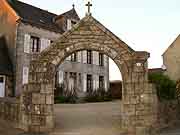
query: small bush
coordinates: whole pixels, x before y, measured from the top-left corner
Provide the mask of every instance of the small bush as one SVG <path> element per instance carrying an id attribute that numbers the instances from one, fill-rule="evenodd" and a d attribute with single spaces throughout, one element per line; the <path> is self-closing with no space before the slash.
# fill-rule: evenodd
<path id="1" fill-rule="evenodd" d="M 75 104 L 76 103 L 78 98 L 77 95 L 76 90 L 74 89 L 70 91 L 69 90 L 63 91 L 62 94 L 55 97 L 54 100 L 56 104 L 61 103 L 68 103 Z"/>
<path id="2" fill-rule="evenodd" d="M 180 78 L 176 83 L 176 96 L 179 102 L 180 102 Z"/>
<path id="3" fill-rule="evenodd" d="M 110 92 L 108 90 L 107 92 L 103 89 L 98 89 L 94 91 L 92 91 L 86 94 L 85 101 L 88 102 L 99 102 L 112 101 L 112 97 Z"/>
<path id="4" fill-rule="evenodd" d="M 150 82 L 155 84 L 157 92 L 157 97 L 158 95 L 159 100 L 172 100 L 176 99 L 176 83 L 173 81 L 167 76 L 161 73 L 153 73 L 149 75 L 149 80 Z"/>

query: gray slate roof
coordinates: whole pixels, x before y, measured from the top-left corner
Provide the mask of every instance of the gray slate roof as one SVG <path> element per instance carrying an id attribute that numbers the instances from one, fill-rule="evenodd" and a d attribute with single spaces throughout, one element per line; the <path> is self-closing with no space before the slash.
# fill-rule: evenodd
<path id="1" fill-rule="evenodd" d="M 33 6 L 22 2 L 17 0 L 8 0 L 8 1 L 11 6 L 20 17 L 22 22 L 30 24 L 35 26 L 38 27 L 50 30 L 55 32 L 62 33 L 64 32 L 63 29 L 56 24 L 54 23 L 54 19 L 59 16 L 53 13 L 51 13 L 47 11 Z M 64 16 L 77 16 L 79 18 L 77 14 L 77 13 L 74 8 L 69 11 L 65 13 L 61 14 Z"/>
<path id="2" fill-rule="evenodd" d="M 12 63 L 8 54 L 8 51 L 5 39 L 4 37 L 0 37 L 0 75 L 13 75 L 13 67 Z"/>

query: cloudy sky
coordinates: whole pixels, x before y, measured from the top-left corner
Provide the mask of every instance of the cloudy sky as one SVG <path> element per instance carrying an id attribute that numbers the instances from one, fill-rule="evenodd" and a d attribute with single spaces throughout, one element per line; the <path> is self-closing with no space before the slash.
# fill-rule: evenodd
<path id="1" fill-rule="evenodd" d="M 162 67 L 162 54 L 173 41 L 180 33 L 180 0 L 105 0 L 89 0 L 93 5 L 91 10 L 94 17 L 124 41 L 131 47 L 135 50 L 140 51 L 147 51 L 151 53 L 151 56 L 149 60 L 149 68 Z M 84 7 L 88 0 L 20 0 L 33 5 L 49 11 L 58 14 L 60 14 L 69 10 L 72 8 L 73 2 L 77 11 L 81 18 L 84 17 L 88 7 Z M 120 79 L 117 67 L 111 62 L 110 71 L 110 79 L 113 80 Z"/>

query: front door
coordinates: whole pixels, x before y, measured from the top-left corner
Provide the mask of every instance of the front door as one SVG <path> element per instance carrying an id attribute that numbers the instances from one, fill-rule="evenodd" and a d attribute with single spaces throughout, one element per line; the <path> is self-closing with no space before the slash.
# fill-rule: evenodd
<path id="1" fill-rule="evenodd" d="M 0 76 L 0 97 L 5 97 L 5 77 L 4 76 Z"/>

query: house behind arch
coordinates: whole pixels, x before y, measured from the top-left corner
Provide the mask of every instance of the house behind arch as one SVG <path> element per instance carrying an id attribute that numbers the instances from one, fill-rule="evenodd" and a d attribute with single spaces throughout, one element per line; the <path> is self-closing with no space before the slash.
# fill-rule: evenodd
<path id="1" fill-rule="evenodd" d="M 23 84 L 28 83 L 28 76 L 30 61 L 37 57 L 41 51 L 48 47 L 52 43 L 58 39 L 63 33 L 70 29 L 71 29 L 72 25 L 76 24 L 80 19 L 74 8 L 60 15 L 55 14 L 31 5 L 21 2 L 17 0 L 0 0 L 0 26 L 4 29 L 0 29 L 0 31 L 4 34 L 7 41 L 7 45 L 9 57 L 12 62 L 14 79 L 11 83 L 13 84 L 14 88 L 11 89 L 11 92 L 15 91 L 15 95 L 20 95 L 22 88 Z M 108 57 L 95 51 L 89 52 L 85 50 L 84 51 L 75 53 L 68 57 L 65 61 L 59 68 L 59 72 L 57 74 L 57 83 L 62 83 L 67 82 L 68 89 L 71 89 L 75 87 L 82 91 L 87 91 L 88 86 L 93 88 L 91 89 L 98 89 L 101 83 L 107 91 L 109 87 L 109 61 Z M 91 59 L 89 60 L 87 59 L 89 53 Z M 88 83 L 88 78 L 91 83 Z"/>

